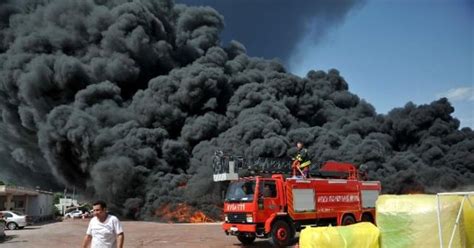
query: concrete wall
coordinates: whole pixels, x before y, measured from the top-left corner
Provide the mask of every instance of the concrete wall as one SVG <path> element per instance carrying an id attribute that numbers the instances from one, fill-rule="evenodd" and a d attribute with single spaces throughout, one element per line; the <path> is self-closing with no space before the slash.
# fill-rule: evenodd
<path id="1" fill-rule="evenodd" d="M 44 216 L 53 215 L 53 204 L 54 198 L 53 194 L 49 194 L 41 193 L 37 196 L 33 197 L 29 197 L 28 208 L 26 211 L 27 215 L 34 216 Z"/>

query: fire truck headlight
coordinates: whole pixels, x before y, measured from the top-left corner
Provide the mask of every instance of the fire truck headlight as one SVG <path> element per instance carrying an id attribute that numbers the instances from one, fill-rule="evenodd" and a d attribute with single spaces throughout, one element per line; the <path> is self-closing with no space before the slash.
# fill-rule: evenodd
<path id="1" fill-rule="evenodd" d="M 228 215 L 226 214 L 224 215 L 225 217 L 224 216 L 225 222 L 228 222 L 229 220 Z"/>
<path id="2" fill-rule="evenodd" d="M 247 214 L 246 217 L 246 222 L 251 223 L 253 222 L 253 218 L 252 214 Z"/>

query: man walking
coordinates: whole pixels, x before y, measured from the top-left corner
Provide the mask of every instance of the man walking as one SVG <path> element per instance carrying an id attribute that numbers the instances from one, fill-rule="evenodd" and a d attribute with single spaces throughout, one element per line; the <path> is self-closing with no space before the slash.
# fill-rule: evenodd
<path id="1" fill-rule="evenodd" d="M 107 213 L 107 207 L 105 201 L 98 201 L 93 204 L 93 210 L 94 216 L 89 223 L 87 231 L 82 244 L 82 248 L 123 248 L 124 238 L 124 234 L 122 226 L 118 218 L 114 216 Z"/>

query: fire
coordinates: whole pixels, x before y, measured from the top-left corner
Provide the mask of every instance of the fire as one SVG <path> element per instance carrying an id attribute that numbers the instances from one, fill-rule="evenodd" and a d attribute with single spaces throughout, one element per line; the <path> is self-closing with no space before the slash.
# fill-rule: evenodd
<path id="1" fill-rule="evenodd" d="M 183 203 L 176 204 L 167 204 L 160 208 L 155 211 L 155 215 L 161 219 L 170 223 L 174 222 L 187 223 L 195 223 L 212 222 L 216 221 L 207 216 L 201 211 L 195 209 Z"/>
<path id="2" fill-rule="evenodd" d="M 425 192 L 425 190 L 423 186 L 419 185 L 414 185 L 416 186 L 403 187 L 401 191 L 398 193 L 403 194 L 424 194 Z"/>
<path id="3" fill-rule="evenodd" d="M 177 187 L 181 189 L 184 188 L 186 188 L 187 184 L 186 182 L 182 182 L 178 184 Z"/>
<path id="4" fill-rule="evenodd" d="M 416 194 L 424 194 L 424 191 L 416 190 L 408 190 L 410 191 L 406 191 L 401 194 L 407 194 L 411 195 Z"/>

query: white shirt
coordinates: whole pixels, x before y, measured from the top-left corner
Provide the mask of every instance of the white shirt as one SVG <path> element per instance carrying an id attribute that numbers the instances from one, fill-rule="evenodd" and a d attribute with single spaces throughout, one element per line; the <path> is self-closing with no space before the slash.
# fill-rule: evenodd
<path id="1" fill-rule="evenodd" d="M 85 234 L 92 235 L 91 248 L 109 248 L 116 247 L 116 238 L 118 234 L 123 233 L 123 229 L 121 224 L 117 217 L 112 215 L 108 215 L 106 219 L 102 224 L 97 217 L 93 217 L 90 222 L 87 230 Z"/>

